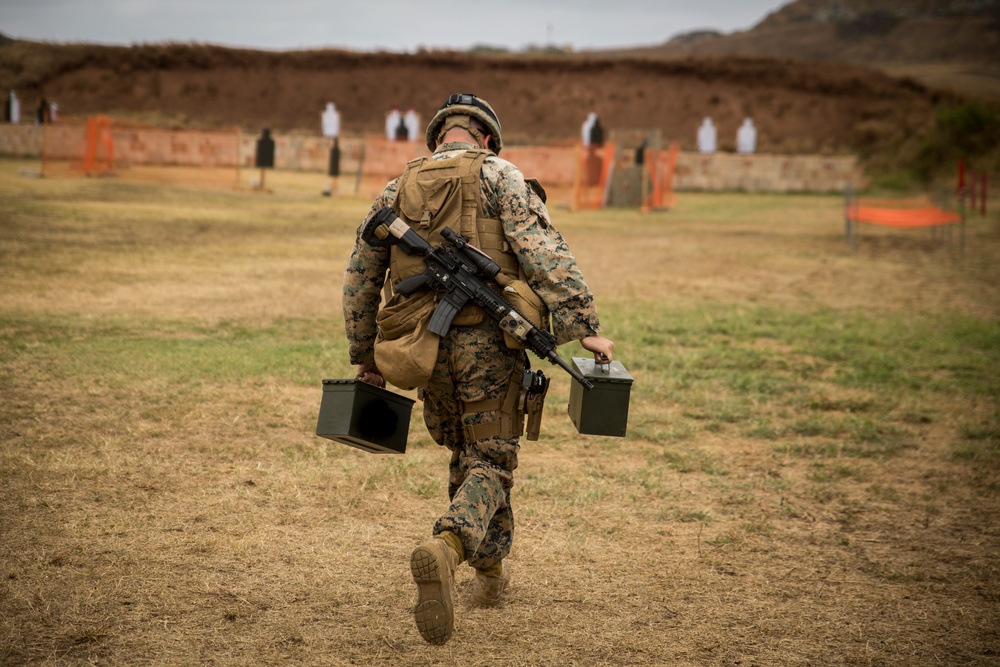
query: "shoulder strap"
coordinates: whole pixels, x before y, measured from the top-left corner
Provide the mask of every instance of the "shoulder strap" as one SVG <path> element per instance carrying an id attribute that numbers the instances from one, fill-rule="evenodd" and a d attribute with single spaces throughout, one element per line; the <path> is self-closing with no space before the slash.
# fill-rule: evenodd
<path id="1" fill-rule="evenodd" d="M 481 150 L 469 150 L 463 155 L 460 172 L 462 185 L 462 212 L 459 233 L 472 240 L 474 245 L 478 245 L 479 236 L 476 224 L 476 219 L 482 212 L 480 176 L 483 163 L 490 152 Z"/>
<path id="2" fill-rule="evenodd" d="M 409 161 L 403 173 L 398 180 L 396 189 L 397 193 L 391 206 L 396 215 L 400 215 L 400 201 L 399 194 L 402 190 L 404 183 L 410 180 L 412 174 L 420 170 L 426 160 L 431 159 L 425 156 Z"/>

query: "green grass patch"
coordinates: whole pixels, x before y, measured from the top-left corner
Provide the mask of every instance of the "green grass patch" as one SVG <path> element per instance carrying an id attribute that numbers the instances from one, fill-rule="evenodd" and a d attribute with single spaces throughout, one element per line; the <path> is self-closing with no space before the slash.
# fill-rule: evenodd
<path id="1" fill-rule="evenodd" d="M 124 378 L 154 378 L 171 385 L 208 385 L 269 379 L 278 379 L 300 385 L 314 384 L 324 377 L 349 373 L 345 339 L 331 324 L 293 320 L 281 321 L 257 328 L 238 323 L 225 322 L 209 326 L 200 323 L 119 319 L 86 320 L 74 317 L 24 316 L 0 319 L 0 360 L 7 364 L 16 360 L 29 366 L 44 367 L 46 374 L 73 382 L 88 378 L 107 383 Z"/>
<path id="2" fill-rule="evenodd" d="M 663 451 L 650 458 L 650 465 L 663 465 L 682 473 L 698 472 L 714 476 L 723 476 L 728 474 L 727 470 L 713 457 L 702 450 L 695 448 L 671 448 Z"/>
<path id="3" fill-rule="evenodd" d="M 960 433 L 962 440 L 952 453 L 953 459 L 979 463 L 1000 463 L 1000 414 L 991 421 L 975 424 L 967 424 L 962 427 Z"/>
<path id="4" fill-rule="evenodd" d="M 891 456 L 914 444 L 914 429 L 933 421 L 930 408 L 939 396 L 996 397 L 1000 396 L 1000 325 L 961 316 L 915 317 L 889 316 L 819 309 L 813 312 L 785 311 L 763 306 L 734 308 L 728 304 L 708 304 L 695 308 L 672 308 L 668 305 L 653 305 L 640 313 L 633 311 L 622 317 L 629 325 L 620 331 L 619 342 L 625 350 L 643 349 L 640 357 L 627 359 L 631 369 L 656 381 L 637 383 L 635 390 L 641 398 L 678 405 L 665 424 L 637 420 L 633 433 L 656 442 L 676 442 L 699 432 L 726 432 L 733 429 L 746 436 L 778 442 L 791 437 L 810 444 L 777 444 L 779 451 L 813 456 L 833 448 L 840 454 L 864 457 Z"/>

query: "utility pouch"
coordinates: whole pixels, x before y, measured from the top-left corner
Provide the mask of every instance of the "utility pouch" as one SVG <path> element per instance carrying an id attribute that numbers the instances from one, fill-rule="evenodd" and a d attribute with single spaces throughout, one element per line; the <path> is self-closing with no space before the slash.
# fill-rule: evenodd
<path id="1" fill-rule="evenodd" d="M 541 370 L 535 371 L 525 370 L 522 394 L 522 411 L 526 418 L 526 439 L 530 441 L 538 441 L 541 419 L 543 414 L 544 402 L 550 383 L 550 379 L 545 377 Z"/>
<path id="2" fill-rule="evenodd" d="M 433 220 L 440 215 L 445 220 L 459 220 L 462 214 L 461 181 L 460 177 L 444 177 L 406 180 L 398 196 L 400 213 L 407 219 L 425 229 L 429 228 Z"/>
<path id="3" fill-rule="evenodd" d="M 400 300 L 381 309 L 376 317 L 378 332 L 374 346 L 375 363 L 388 382 L 402 389 L 412 389 L 426 384 L 429 380 L 437 361 L 440 336 L 429 331 L 428 324 L 436 305 L 435 293 L 424 291 L 409 298 L 395 295 Z"/>
<path id="4" fill-rule="evenodd" d="M 549 312 L 543 301 L 524 280 L 512 280 L 504 286 L 502 296 L 511 307 L 538 329 L 549 330 Z M 506 346 L 510 349 L 517 350 L 525 350 L 525 345 L 514 336 L 504 331 L 504 338 Z"/>

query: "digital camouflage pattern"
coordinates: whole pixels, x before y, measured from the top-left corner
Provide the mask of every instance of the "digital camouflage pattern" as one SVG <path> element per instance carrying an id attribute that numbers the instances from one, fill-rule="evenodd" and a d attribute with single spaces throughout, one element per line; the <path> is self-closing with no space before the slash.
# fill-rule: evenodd
<path id="1" fill-rule="evenodd" d="M 489 156 L 483 165 L 481 183 L 484 212 L 487 217 L 501 220 L 508 240 L 528 278 L 527 282 L 545 303 L 551 313 L 553 330 L 558 345 L 601 332 L 592 295 L 567 244 L 550 220 L 545 206 L 540 197 L 526 185 L 523 174 L 514 164 L 495 156 Z M 379 305 L 380 293 L 389 265 L 389 249 L 369 247 L 360 237 L 360 232 L 367 220 L 383 207 L 394 201 L 398 184 L 398 179 L 390 182 L 376 199 L 366 219 L 358 229 L 358 235 L 345 273 L 343 303 L 351 364 L 365 364 L 374 362 L 375 316 Z M 473 144 L 455 142 L 443 145 L 432 155 L 436 159 L 452 157 L 466 150 L 478 148 Z"/>
<path id="2" fill-rule="evenodd" d="M 442 340 L 435 369 L 429 382 L 422 390 L 425 424 L 434 440 L 452 451 L 449 473 L 449 509 L 435 524 L 433 532 L 450 531 L 461 538 L 468 563 L 478 569 L 486 569 L 500 562 L 509 552 L 513 537 L 513 517 L 509 501 L 519 447 L 518 438 L 493 437 L 466 444 L 462 428 L 463 423 L 475 424 L 492 422 L 499 417 L 496 411 L 463 414 L 463 404 L 489 399 L 505 393 L 518 360 L 524 360 L 524 352 L 507 349 L 498 327 L 454 327 Z"/>
<path id="3" fill-rule="evenodd" d="M 475 327 L 454 327 L 442 338 L 437 362 L 430 381 L 421 391 L 425 423 L 434 440 L 452 451 L 449 478 L 450 509 L 435 523 L 434 534 L 449 530 L 461 538 L 469 564 L 478 569 L 494 568 L 509 553 L 513 535 L 513 515 L 509 504 L 519 445 L 518 438 L 493 437 L 466 444 L 462 424 L 488 423 L 498 418 L 496 411 L 465 414 L 464 404 L 501 397 L 507 389 L 517 361 L 526 359 L 525 352 L 508 349 L 498 328 L 489 320 Z M 511 163 L 492 154 L 484 161 L 481 176 L 481 196 L 485 217 L 501 220 L 508 241 L 527 277 L 528 284 L 548 306 L 558 345 L 600 333 L 600 324 L 591 293 L 567 244 L 550 220 L 544 202 L 526 183 L 521 171 Z M 389 264 L 389 248 L 371 248 L 359 235 L 368 219 L 395 200 L 399 178 L 389 182 L 360 227 L 345 273 L 343 292 L 343 307 L 351 364 L 373 364 L 377 314 Z M 469 143 L 455 142 L 441 145 L 433 155 L 434 160 L 448 158 L 477 147 Z"/>

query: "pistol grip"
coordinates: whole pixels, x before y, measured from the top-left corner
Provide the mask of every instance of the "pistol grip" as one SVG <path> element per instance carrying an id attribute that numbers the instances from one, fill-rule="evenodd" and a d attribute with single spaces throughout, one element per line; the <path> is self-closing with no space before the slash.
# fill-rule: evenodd
<path id="1" fill-rule="evenodd" d="M 420 274 L 403 280 L 393 286 L 394 291 L 404 296 L 409 297 L 418 290 L 429 284 L 429 278 L 424 274 Z"/>

